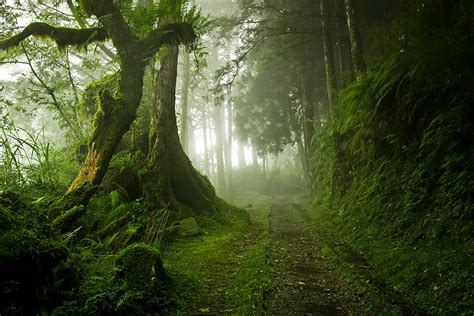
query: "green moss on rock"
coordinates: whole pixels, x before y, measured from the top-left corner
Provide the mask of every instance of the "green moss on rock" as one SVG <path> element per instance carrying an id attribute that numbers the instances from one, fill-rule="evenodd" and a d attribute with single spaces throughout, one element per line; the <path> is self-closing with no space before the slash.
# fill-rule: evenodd
<path id="1" fill-rule="evenodd" d="M 124 282 L 125 287 L 129 289 L 142 291 L 143 290 L 152 289 L 167 279 L 167 276 L 163 266 L 159 251 L 151 246 L 145 244 L 137 243 L 129 246 L 122 250 L 118 256 L 115 263 L 116 273 L 115 278 Z"/>
<path id="2" fill-rule="evenodd" d="M 179 235 L 185 237 L 189 237 L 196 236 L 202 234 L 202 230 L 201 229 L 194 218 L 190 217 L 185 219 L 180 222 L 179 227 Z"/>

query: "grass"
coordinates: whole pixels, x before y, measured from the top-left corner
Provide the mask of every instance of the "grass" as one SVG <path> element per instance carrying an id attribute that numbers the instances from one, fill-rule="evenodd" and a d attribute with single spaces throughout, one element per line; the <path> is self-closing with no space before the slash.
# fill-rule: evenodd
<path id="1" fill-rule="evenodd" d="M 202 228 L 207 232 L 202 236 L 191 239 L 181 239 L 163 247 L 162 254 L 165 267 L 177 282 L 175 299 L 176 313 L 213 313 L 256 314 L 260 308 L 262 288 L 266 283 L 265 253 L 268 247 L 268 216 L 269 208 L 263 209 L 249 209 L 251 221 L 243 214 L 237 214 L 231 210 L 224 211 L 224 220 L 218 222 L 210 219 L 207 223 L 202 223 Z"/>

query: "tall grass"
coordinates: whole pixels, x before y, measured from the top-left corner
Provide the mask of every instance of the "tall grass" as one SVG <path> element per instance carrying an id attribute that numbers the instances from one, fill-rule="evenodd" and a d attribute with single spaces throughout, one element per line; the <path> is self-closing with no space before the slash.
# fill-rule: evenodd
<path id="1" fill-rule="evenodd" d="M 16 126 L 12 123 L 3 125 L 0 129 L 0 184 L 5 187 L 23 186 L 33 184 L 52 187 L 57 185 L 59 180 L 54 170 L 52 151 L 51 144 L 44 138 L 44 129 L 36 130 L 29 130 Z"/>

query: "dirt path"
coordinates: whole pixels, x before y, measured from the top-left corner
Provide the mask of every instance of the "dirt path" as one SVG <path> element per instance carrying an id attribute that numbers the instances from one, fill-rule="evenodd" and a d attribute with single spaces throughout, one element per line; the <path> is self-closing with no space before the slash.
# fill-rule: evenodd
<path id="1" fill-rule="evenodd" d="M 361 255 L 342 242 L 313 230 L 310 218 L 302 208 L 283 199 L 269 207 L 256 207 L 248 210 L 251 218 L 250 222 L 238 217 L 232 218 L 232 211 L 227 216 L 226 224 L 212 225 L 205 234 L 197 238 L 177 241 L 163 251 L 165 267 L 174 272 L 175 278 L 182 280 L 183 287 L 178 289 L 180 299 L 177 310 L 170 311 L 170 314 L 241 315 L 414 315 L 404 302 L 403 298 L 391 289 L 390 285 L 376 278 L 377 273 Z M 352 268 L 348 270 L 342 267 L 348 265 Z"/>
<path id="2" fill-rule="evenodd" d="M 267 314 L 288 315 L 339 315 L 362 314 L 366 309 L 362 300 L 357 294 L 357 289 L 342 279 L 318 246 L 318 242 L 313 235 L 298 218 L 295 210 L 289 204 L 279 203 L 271 207 L 269 217 L 269 237 L 271 241 L 271 245 L 267 255 L 267 264 L 272 267 L 271 278 L 274 282 L 273 288 L 264 293 L 264 309 Z"/>

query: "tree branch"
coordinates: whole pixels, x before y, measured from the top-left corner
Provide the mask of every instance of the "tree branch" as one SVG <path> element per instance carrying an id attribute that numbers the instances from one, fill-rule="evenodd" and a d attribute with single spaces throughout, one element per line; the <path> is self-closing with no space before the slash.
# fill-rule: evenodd
<path id="1" fill-rule="evenodd" d="M 188 23 L 170 23 L 151 31 L 145 40 L 143 41 L 146 52 L 151 57 L 162 45 L 167 44 L 191 44 L 197 39 L 197 35 L 194 31 L 192 24 Z"/>
<path id="2" fill-rule="evenodd" d="M 31 36 L 49 37 L 55 41 L 60 48 L 65 47 L 69 45 L 76 46 L 84 45 L 93 42 L 101 42 L 106 40 L 110 36 L 103 27 L 80 29 L 61 27 L 55 27 L 45 23 L 39 22 L 35 22 L 30 24 L 21 32 L 9 38 L 0 41 L 0 49 L 3 50 L 17 46 L 24 40 Z"/>

